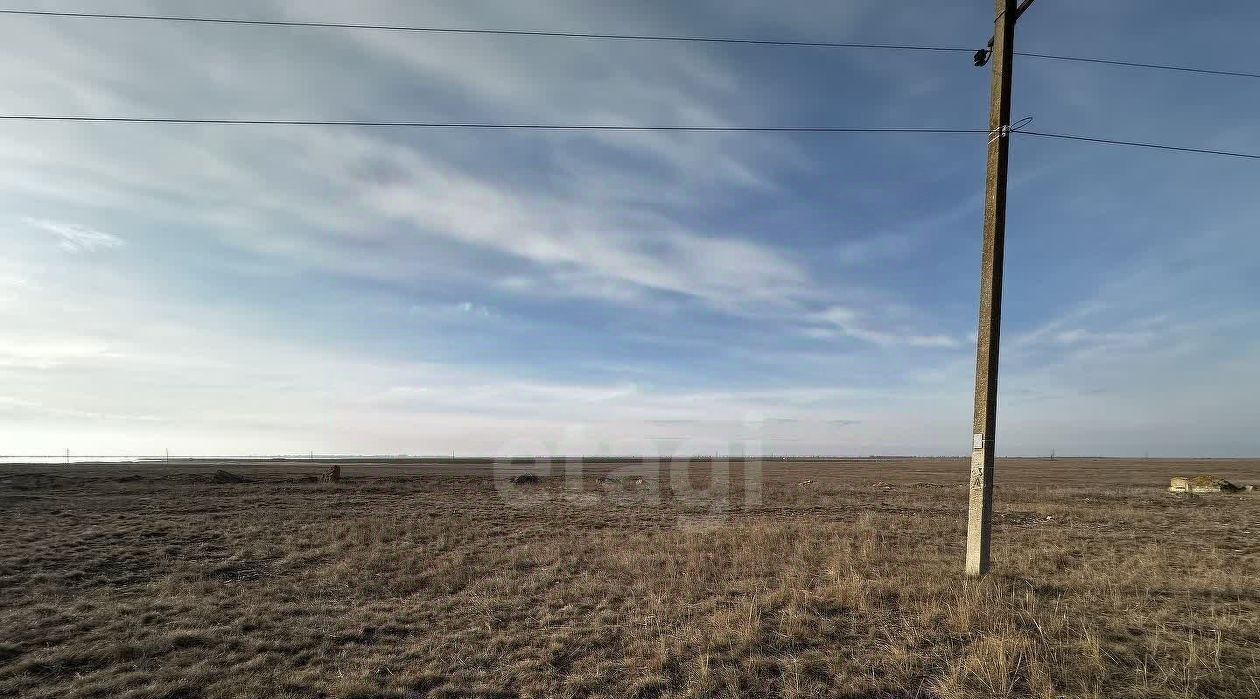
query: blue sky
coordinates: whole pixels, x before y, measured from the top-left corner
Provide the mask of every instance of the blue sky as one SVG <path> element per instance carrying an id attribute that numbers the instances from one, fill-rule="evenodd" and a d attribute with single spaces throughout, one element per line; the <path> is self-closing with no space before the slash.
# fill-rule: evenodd
<path id="1" fill-rule="evenodd" d="M 0 453 L 134 453 L 585 453 L 964 454 L 969 447 L 984 137 L 899 135 L 489 132 L 6 122 L 0 130 Z M 0 23 L 0 92 L 5 113 L 578 123 L 984 127 L 989 76 L 965 55 L 185 25 L 10 17 Z M 1254 456 L 1260 449 L 1260 324 L 1259 168 L 1245 161 L 1022 138 L 1012 148 L 998 454 Z M 992 25 L 990 2 L 322 2 L 216 2 L 217 16 L 396 24 L 979 46 Z M 1258 81 L 1018 59 L 1014 111 L 1040 130 L 1257 152 Z M 1260 11 L 1253 3 L 1041 0 L 1019 25 L 1020 50 L 1254 71 Z M 175 13 L 168 2 L 41 3 L 35 9 Z"/>

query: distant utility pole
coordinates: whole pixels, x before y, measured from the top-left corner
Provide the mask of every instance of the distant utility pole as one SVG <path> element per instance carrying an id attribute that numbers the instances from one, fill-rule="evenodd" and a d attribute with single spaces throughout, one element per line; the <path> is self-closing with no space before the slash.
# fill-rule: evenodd
<path id="1" fill-rule="evenodd" d="M 983 49 L 975 55 L 975 64 L 982 67 L 988 59 L 992 61 L 992 73 L 984 221 L 982 248 L 977 352 L 966 564 L 966 573 L 974 577 L 987 573 L 990 567 L 990 548 L 993 501 L 997 386 L 1010 122 L 1015 23 L 1034 0 L 1025 0 L 1017 6 L 1015 0 L 995 0 L 995 29 L 988 50 Z"/>

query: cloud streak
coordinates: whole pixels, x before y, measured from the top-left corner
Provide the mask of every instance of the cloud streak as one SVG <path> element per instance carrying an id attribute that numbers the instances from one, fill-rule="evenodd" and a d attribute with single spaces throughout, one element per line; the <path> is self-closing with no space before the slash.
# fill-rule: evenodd
<path id="1" fill-rule="evenodd" d="M 28 218 L 24 221 L 31 227 L 48 234 L 57 239 L 57 244 L 60 249 L 70 253 L 93 252 L 93 251 L 120 247 L 124 244 L 122 239 L 114 235 L 100 231 L 85 225 L 46 220 Z"/>
<path id="2" fill-rule="evenodd" d="M 904 346 L 922 348 L 955 349 L 963 344 L 957 339 L 945 334 L 922 334 L 902 329 L 894 330 L 877 329 L 856 309 L 840 306 L 833 306 L 817 314 L 814 318 L 820 323 L 825 323 L 827 327 L 819 327 L 811 328 L 815 335 L 824 337 L 836 335 L 840 335 L 882 347 Z"/>

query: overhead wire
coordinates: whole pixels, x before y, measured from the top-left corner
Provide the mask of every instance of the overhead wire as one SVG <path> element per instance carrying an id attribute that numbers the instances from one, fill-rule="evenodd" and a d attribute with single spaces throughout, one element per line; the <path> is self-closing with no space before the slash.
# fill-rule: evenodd
<path id="1" fill-rule="evenodd" d="M 6 114 L 0 116 L 0 120 L 16 121 L 91 122 L 166 124 L 200 124 L 223 125 L 386 127 L 407 128 L 454 129 L 586 131 L 667 131 L 690 132 L 744 132 L 849 133 L 986 134 L 987 129 L 970 129 L 921 127 L 780 126 L 657 125 L 455 122 L 348 120 L 211 118 L 141 117 L 64 115 Z"/>
<path id="2" fill-rule="evenodd" d="M 344 29 L 443 34 L 487 35 L 630 41 L 683 42 L 830 49 L 853 49 L 959 53 L 973 53 L 974 48 L 959 46 L 892 43 L 786 40 L 719 36 L 636 34 L 450 27 L 342 22 L 262 19 L 61 11 L 0 8 L 0 15 L 132 21 L 151 21 L 288 28 Z M 1015 55 L 1029 58 L 1065 62 L 1075 62 L 1229 77 L 1260 79 L 1260 73 L 1157 63 L 1033 52 L 1015 51 Z"/>
<path id="3" fill-rule="evenodd" d="M 940 135 L 963 134 L 991 134 L 989 129 L 928 127 L 860 127 L 819 125 L 811 126 L 729 126 L 707 125 L 629 125 L 607 124 L 518 123 L 401 121 L 288 119 L 140 117 L 113 116 L 11 114 L 0 114 L 0 121 L 63 122 L 252 126 L 307 126 L 494 130 L 575 131 L 646 132 L 775 133 L 860 134 L 917 134 Z M 1026 130 L 1019 125 L 1026 122 L 1019 122 L 1009 130 L 1010 134 L 1119 146 L 1135 147 L 1207 155 L 1248 159 L 1260 159 L 1260 154 L 1067 134 Z"/>
<path id="4" fill-rule="evenodd" d="M 1120 140 L 1092 137 L 1070 134 L 1052 133 L 1024 130 L 1013 132 L 1021 135 L 1044 138 L 1059 139 L 1099 144 L 1142 148 L 1238 158 L 1260 160 L 1260 154 L 1170 145 L 1166 144 Z"/>
<path id="5" fill-rule="evenodd" d="M 345 29 L 448 34 L 467 34 L 637 41 L 688 42 L 814 48 L 839 48 L 950 52 L 972 52 L 969 47 L 818 41 L 804 41 L 702 36 L 629 34 L 449 27 L 285 20 L 253 20 L 249 19 L 154 15 L 0 9 L 0 15 L 16 15 L 75 18 L 144 21 L 154 21 L 299 28 Z"/>
<path id="6" fill-rule="evenodd" d="M 0 115 L 0 120 L 18 121 L 281 126 L 304 126 L 508 130 L 585 131 L 741 132 L 764 133 L 978 134 L 989 130 L 925 127 L 769 126 L 655 125 L 453 122 L 363 120 L 140 117 L 35 114 Z M 281 27 L 348 29 L 457 34 L 472 34 L 639 41 L 693 42 L 816 48 L 838 48 L 971 53 L 971 48 L 953 46 L 781 40 L 701 36 L 627 34 L 469 28 L 330 22 L 57 11 L 0 8 L 0 15 L 15 15 L 112 20 L 152 21 Z M 1247 159 L 1260 159 L 1260 154 L 1015 129 L 1010 132 L 1035 137 Z M 1260 73 L 1028 52 L 1015 52 L 1018 56 L 1059 61 L 1068 61 L 1246 78 L 1260 78 Z"/>
<path id="7" fill-rule="evenodd" d="M 1260 73 L 1212 69 L 1196 67 L 1097 58 L 1014 51 L 1015 55 L 1024 57 L 1057 61 L 1089 63 L 1126 67 L 1222 76 L 1260 79 Z"/>

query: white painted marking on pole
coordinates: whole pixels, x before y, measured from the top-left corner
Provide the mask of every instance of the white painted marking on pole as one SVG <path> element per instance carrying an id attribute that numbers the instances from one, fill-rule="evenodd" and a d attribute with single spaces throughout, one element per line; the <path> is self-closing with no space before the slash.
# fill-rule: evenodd
<path id="1" fill-rule="evenodd" d="M 973 450 L 979 450 L 983 448 L 984 444 L 984 435 L 981 433 L 974 433 L 973 436 Z"/>

